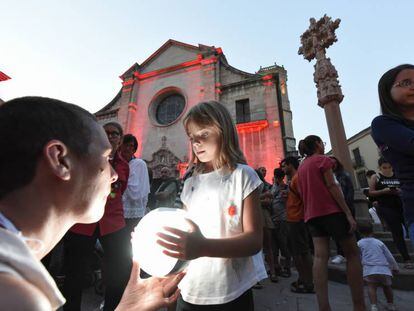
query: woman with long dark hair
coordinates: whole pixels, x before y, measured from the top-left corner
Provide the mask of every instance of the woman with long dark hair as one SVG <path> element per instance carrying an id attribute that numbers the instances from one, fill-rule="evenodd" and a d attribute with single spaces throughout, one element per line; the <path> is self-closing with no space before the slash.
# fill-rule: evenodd
<path id="1" fill-rule="evenodd" d="M 362 273 L 359 250 L 354 235 L 356 228 L 356 223 L 349 208 L 346 203 L 339 184 L 336 180 L 333 173 L 334 161 L 330 158 L 324 155 L 324 144 L 319 136 L 311 135 L 299 142 L 299 152 L 304 158 L 298 170 L 298 182 L 304 205 L 304 218 L 312 237 L 314 245 L 314 261 L 313 270 L 314 282 L 319 306 L 319 310 L 330 310 L 328 291 L 328 273 L 327 268 L 329 257 L 329 241 L 331 237 L 340 243 L 347 261 L 347 275 L 352 297 L 354 310 L 365 310 Z"/>
<path id="2" fill-rule="evenodd" d="M 372 122 L 372 136 L 379 148 L 383 156 L 389 161 L 393 168 L 395 175 L 399 179 L 405 220 L 409 229 L 410 239 L 414 246 L 414 65 L 408 64 L 404 64 L 391 69 L 384 74 L 379 81 L 378 86 L 378 90 L 381 109 L 381 116 L 376 117 Z"/>

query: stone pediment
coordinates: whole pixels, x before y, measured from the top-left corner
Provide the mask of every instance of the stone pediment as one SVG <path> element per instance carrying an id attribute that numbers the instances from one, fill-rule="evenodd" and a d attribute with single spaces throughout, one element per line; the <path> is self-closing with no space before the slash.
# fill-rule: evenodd
<path id="1" fill-rule="evenodd" d="M 154 53 L 144 62 L 140 66 L 139 71 L 141 74 L 169 67 L 183 63 L 189 61 L 197 59 L 197 55 L 201 52 L 199 48 L 195 46 L 183 43 L 173 40 L 169 40 Z"/>

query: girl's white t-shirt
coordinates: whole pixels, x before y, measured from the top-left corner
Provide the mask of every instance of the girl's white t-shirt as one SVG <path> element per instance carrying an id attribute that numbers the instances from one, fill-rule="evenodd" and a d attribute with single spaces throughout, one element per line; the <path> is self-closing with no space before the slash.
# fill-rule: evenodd
<path id="1" fill-rule="evenodd" d="M 199 226 L 202 233 L 206 238 L 227 238 L 243 233 L 242 219 L 243 207 L 243 200 L 263 183 L 252 168 L 246 165 L 238 164 L 236 169 L 230 173 L 223 173 L 219 170 L 190 177 L 185 182 L 181 198 L 187 209 L 190 218 Z M 253 256 L 237 258 L 223 258 L 201 257 L 190 262 L 186 275 L 179 285 L 183 299 L 189 303 L 201 305 L 222 304 L 235 300 L 259 281 L 267 277 L 261 252 Z"/>

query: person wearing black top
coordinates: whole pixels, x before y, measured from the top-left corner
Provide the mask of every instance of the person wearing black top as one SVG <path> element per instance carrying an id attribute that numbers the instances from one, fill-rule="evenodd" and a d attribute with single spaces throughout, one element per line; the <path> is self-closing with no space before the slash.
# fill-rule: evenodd
<path id="1" fill-rule="evenodd" d="M 414 246 L 414 65 L 410 64 L 403 64 L 388 70 L 381 78 L 378 84 L 378 89 L 381 108 L 381 115 L 377 117 L 372 121 L 371 128 L 371 134 L 382 154 L 391 164 L 397 177 L 401 183 L 401 196 L 403 204 L 404 216 L 409 229 L 410 237 L 412 243 Z"/>
<path id="2" fill-rule="evenodd" d="M 402 256 L 405 262 L 405 268 L 413 269 L 414 268 L 407 250 L 407 247 L 405 243 L 403 231 L 404 221 L 402 205 L 400 197 L 400 182 L 395 176 L 391 165 L 385 158 L 381 157 L 378 161 L 379 171 L 378 175 L 372 175 L 369 182 L 370 188 L 369 195 L 375 198 L 378 203 L 377 212 L 384 220 L 392 234 L 393 240 Z"/>

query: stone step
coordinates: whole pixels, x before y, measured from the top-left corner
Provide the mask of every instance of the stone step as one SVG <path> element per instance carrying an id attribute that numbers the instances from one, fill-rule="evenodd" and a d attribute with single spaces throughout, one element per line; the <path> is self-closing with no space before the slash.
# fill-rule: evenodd
<path id="1" fill-rule="evenodd" d="M 388 247 L 388 248 L 392 254 L 399 254 L 399 252 L 392 238 L 384 238 L 380 240 Z M 409 253 L 414 252 L 414 248 L 409 239 L 405 239 L 407 249 Z"/>
<path id="2" fill-rule="evenodd" d="M 392 287 L 396 289 L 410 291 L 414 290 L 414 270 L 403 269 L 400 263 L 400 272 L 393 276 L 393 281 Z M 328 276 L 329 280 L 345 284 L 347 284 L 346 271 L 346 264 L 334 264 L 328 263 Z"/>
<path id="3" fill-rule="evenodd" d="M 391 232 L 387 231 L 375 231 L 373 235 L 374 237 L 378 239 L 387 238 L 392 238 L 392 236 Z"/>

